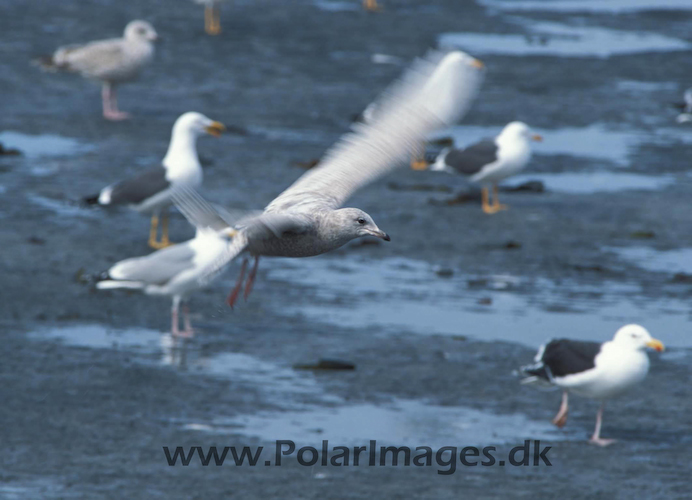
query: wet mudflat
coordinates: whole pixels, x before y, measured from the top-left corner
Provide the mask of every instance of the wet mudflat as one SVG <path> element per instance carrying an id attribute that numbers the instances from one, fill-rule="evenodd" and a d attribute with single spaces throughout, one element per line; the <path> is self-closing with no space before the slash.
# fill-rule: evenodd
<path id="1" fill-rule="evenodd" d="M 0 362 L 0 498 L 199 498 L 213 496 L 315 498 L 401 497 L 458 498 L 461 492 L 477 497 L 684 498 L 689 492 L 692 259 L 689 226 L 691 129 L 676 125 L 671 105 L 692 81 L 687 67 L 692 12 L 673 1 L 654 12 L 641 1 L 617 15 L 574 0 L 552 10 L 522 1 L 519 12 L 506 9 L 505 2 L 382 0 L 387 10 L 377 16 L 361 12 L 358 1 L 265 1 L 223 5 L 223 34 L 213 39 L 202 33 L 202 11 L 189 1 L 164 8 L 157 2 L 60 2 L 47 8 L 12 0 L 0 6 L 0 88 L 5 96 L 0 117 L 0 143 L 24 154 L 0 157 L 0 242 L 3 247 Z M 180 113 L 193 109 L 248 133 L 199 140 L 199 152 L 205 160 L 205 194 L 217 202 L 241 208 L 261 208 L 305 170 L 295 164 L 319 157 L 348 127 L 351 119 L 415 56 L 438 44 L 458 46 L 480 55 L 488 67 L 486 85 L 464 124 L 444 133 L 462 144 L 496 132 L 511 119 L 527 121 L 545 137 L 526 173 L 508 184 L 540 179 L 546 191 L 502 193 L 512 210 L 487 218 L 476 203 L 446 204 L 444 200 L 471 189 L 459 178 L 403 170 L 361 191 L 350 203 L 367 210 L 392 237 L 392 243 L 351 245 L 324 257 L 301 260 L 263 260 L 254 294 L 233 312 L 222 303 L 238 268 L 193 298 L 191 310 L 200 335 L 185 346 L 169 336 L 169 301 L 125 293 L 95 293 L 82 279 L 125 257 L 146 254 L 147 220 L 127 211 L 104 213 L 81 208 L 76 201 L 116 179 L 157 162 L 165 152 L 172 122 Z M 562 431 L 549 426 L 560 395 L 520 386 L 512 371 L 530 361 L 539 342 L 556 335 L 604 341 L 626 322 L 640 322 L 671 348 L 653 358 L 649 378 L 628 396 L 607 406 L 603 435 L 620 441 L 606 450 L 587 446 L 597 405 L 574 397 L 569 423 Z M 290 457 L 279 467 L 167 467 L 162 446 L 270 446 L 275 439 L 293 439 L 299 445 L 365 446 L 370 439 L 399 446 L 496 446 L 503 454 L 529 437 L 551 446 L 552 467 L 459 467 L 453 476 L 436 475 L 435 467 L 303 467 Z M 135 115 L 129 123 L 106 123 L 100 117 L 98 88 L 73 76 L 41 74 L 29 61 L 61 44 L 119 34 L 127 21 L 139 17 L 151 21 L 164 38 L 154 63 L 140 81 L 121 89 L 121 106 Z M 344 359 L 357 365 L 354 371 L 315 371 L 296 368 L 323 358 Z M 183 218 L 174 218 L 171 231 L 178 242 L 193 235 Z"/>

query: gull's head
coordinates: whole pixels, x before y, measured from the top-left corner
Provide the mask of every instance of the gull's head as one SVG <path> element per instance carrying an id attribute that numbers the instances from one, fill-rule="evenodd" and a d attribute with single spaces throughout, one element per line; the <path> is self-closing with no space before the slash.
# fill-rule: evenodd
<path id="1" fill-rule="evenodd" d="M 376 225 L 371 217 L 365 212 L 359 209 L 351 208 L 344 208 L 334 212 L 334 215 L 337 217 L 339 225 L 346 234 L 352 239 L 367 236 L 373 236 L 384 240 L 385 241 L 390 241 L 390 237 Z"/>
<path id="2" fill-rule="evenodd" d="M 124 32 L 124 36 L 127 40 L 138 41 L 151 41 L 149 42 L 157 41 L 159 37 L 153 26 L 148 22 L 141 20 L 134 20 L 127 24 Z"/>
<path id="3" fill-rule="evenodd" d="M 498 138 L 500 140 L 509 140 L 513 141 L 518 140 L 527 141 L 535 141 L 539 142 L 543 140 L 541 136 L 532 132 L 529 126 L 523 122 L 515 121 L 506 125 Z"/>
<path id="4" fill-rule="evenodd" d="M 215 137 L 219 137 L 226 128 L 222 123 L 212 120 L 199 112 L 187 112 L 180 116 L 176 121 L 173 128 L 173 132 L 174 136 L 180 134 L 193 135 L 196 137 L 205 133 L 209 134 Z"/>
<path id="5" fill-rule="evenodd" d="M 614 337 L 613 342 L 619 345 L 626 346 L 634 350 L 643 350 L 647 348 L 651 348 L 660 352 L 664 350 L 664 346 L 661 341 L 654 339 L 644 327 L 636 324 L 630 324 L 620 328 L 616 333 Z"/>

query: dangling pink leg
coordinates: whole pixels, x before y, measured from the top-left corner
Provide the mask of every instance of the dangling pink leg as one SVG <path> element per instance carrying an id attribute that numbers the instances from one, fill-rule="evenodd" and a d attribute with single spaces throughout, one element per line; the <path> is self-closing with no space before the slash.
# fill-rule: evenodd
<path id="1" fill-rule="evenodd" d="M 185 330 L 179 333 L 180 336 L 186 338 L 192 338 L 194 335 L 194 330 L 191 325 L 190 317 L 189 312 L 189 308 L 187 304 L 183 304 L 183 314 Z"/>
<path id="2" fill-rule="evenodd" d="M 588 443 L 604 447 L 609 445 L 615 442 L 615 439 L 604 439 L 600 437 L 600 434 L 602 422 L 602 418 L 604 407 L 604 403 L 602 403 L 597 414 L 595 430 L 593 435 L 590 439 Z"/>
<path id="3" fill-rule="evenodd" d="M 563 390 L 561 405 L 558 412 L 551 422 L 559 428 L 563 428 L 566 423 L 568 415 L 568 392 Z"/>
<path id="4" fill-rule="evenodd" d="M 237 280 L 236 284 L 230 293 L 227 299 L 227 302 L 230 307 L 233 308 L 235 303 L 237 300 L 244 278 L 248 261 L 244 258 L 241 268 L 239 276 Z"/>
<path id="5" fill-rule="evenodd" d="M 123 120 L 129 118 L 129 114 L 118 110 L 116 90 L 110 83 L 104 83 L 102 91 L 103 109 L 103 115 L 105 119 L 116 121 Z"/>
<path id="6" fill-rule="evenodd" d="M 244 291 L 244 298 L 246 301 L 252 289 L 257 272 L 258 268 L 259 260 L 259 256 L 256 256 L 254 264 L 252 269 L 249 274 Z"/>

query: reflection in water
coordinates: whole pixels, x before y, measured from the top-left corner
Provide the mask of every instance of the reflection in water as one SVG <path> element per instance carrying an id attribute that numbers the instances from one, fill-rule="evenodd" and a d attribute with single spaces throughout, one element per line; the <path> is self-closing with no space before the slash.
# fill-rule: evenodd
<path id="1" fill-rule="evenodd" d="M 613 55 L 646 52 L 687 50 L 691 47 L 686 41 L 653 33 L 622 31 L 596 27 L 574 26 L 551 22 L 539 22 L 522 18 L 512 19 L 522 26 L 521 30 L 530 30 L 530 35 L 518 34 L 470 33 L 443 33 L 438 38 L 438 43 L 441 49 L 460 49 L 476 55 L 492 54 L 513 55 L 535 55 L 580 57 L 584 56 L 609 57 Z"/>
<path id="2" fill-rule="evenodd" d="M 24 157 L 31 159 L 54 156 L 66 156 L 79 154 L 93 149 L 94 147 L 86 145 L 75 139 L 52 134 L 34 135 L 29 135 L 17 132 L 7 131 L 0 133 L 0 143 L 9 148 L 15 148 L 20 150 Z"/>
<path id="3" fill-rule="evenodd" d="M 560 192 L 571 194 L 588 194 L 602 192 L 614 192 L 632 190 L 642 190 L 651 191 L 661 190 L 673 184 L 675 178 L 669 175 L 653 176 L 634 174 L 603 172 L 586 172 L 580 173 L 534 174 L 526 174 L 514 176 L 505 184 L 514 186 L 533 180 L 541 181 L 548 191 Z"/>
<path id="4" fill-rule="evenodd" d="M 687 248 L 664 251 L 660 251 L 652 248 L 641 246 L 636 246 L 632 247 L 605 247 L 604 250 L 612 252 L 644 269 L 656 272 L 681 273 L 692 274 L 692 248 Z"/>
<path id="5" fill-rule="evenodd" d="M 367 445 L 370 439 L 377 439 L 379 445 L 393 445 L 460 446 L 491 443 L 496 444 L 521 442 L 524 438 L 553 440 L 565 438 L 565 433 L 556 430 L 547 422 L 531 421 L 521 414 L 501 415 L 459 406 L 450 407 L 433 405 L 424 401 L 410 400 L 396 400 L 385 406 L 364 403 L 334 407 L 314 407 L 297 411 L 273 411 L 227 418 L 215 418 L 209 423 L 187 423 L 185 429 L 225 434 L 239 434 L 267 441 L 286 439 L 295 441 L 298 446 L 311 445 L 321 445 L 322 440 L 345 445 Z"/>
<path id="6" fill-rule="evenodd" d="M 690 11 L 690 0 L 560 0 L 478 0 L 481 5 L 494 9 L 514 11 L 539 11 L 562 12 L 599 12 L 618 13 L 638 11 L 656 11 L 669 10 Z"/>
<path id="7" fill-rule="evenodd" d="M 268 278 L 312 288 L 309 301 L 297 304 L 289 311 L 284 309 L 284 314 L 298 314 L 311 321 L 366 331 L 377 328 L 389 333 L 467 335 L 480 340 L 501 340 L 520 343 L 533 347 L 556 335 L 587 340 L 608 339 L 624 323 L 638 322 L 665 339 L 667 346 L 692 346 L 692 339 L 687 333 L 690 324 L 689 305 L 681 300 L 636 299 L 638 288 L 611 282 L 600 282 L 593 286 L 581 286 L 571 283 L 517 277 L 453 275 L 444 279 L 436 278 L 433 265 L 424 262 L 401 258 L 363 262 L 360 258 L 324 257 L 304 260 L 267 261 Z M 479 305 L 479 299 L 485 299 L 486 305 Z"/>

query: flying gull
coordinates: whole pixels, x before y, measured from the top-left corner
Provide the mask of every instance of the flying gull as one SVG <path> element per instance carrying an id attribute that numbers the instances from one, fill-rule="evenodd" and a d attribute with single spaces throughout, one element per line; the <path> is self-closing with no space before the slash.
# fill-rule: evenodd
<path id="1" fill-rule="evenodd" d="M 171 205 L 172 188 L 180 186 L 191 187 L 198 187 L 202 184 L 203 173 L 197 154 L 196 141 L 199 134 L 206 133 L 218 137 L 225 129 L 224 125 L 196 112 L 187 112 L 179 117 L 174 124 L 168 150 L 160 165 L 152 168 L 136 176 L 105 187 L 98 194 L 84 199 L 87 204 L 106 206 L 127 206 L 139 212 L 152 214 L 149 243 L 152 248 L 162 248 L 169 245 L 167 208 Z M 163 212 L 161 241 L 156 239 L 158 229 L 159 215 Z"/>
<path id="2" fill-rule="evenodd" d="M 238 232 L 229 245 L 223 258 L 208 270 L 210 276 L 222 271 L 228 263 L 242 254 L 254 256 L 254 264 L 245 286 L 245 298 L 249 294 L 255 277 L 260 256 L 305 257 L 318 255 L 338 248 L 355 238 L 373 236 L 389 241 L 389 236 L 375 224 L 370 215 L 357 208 L 340 208 L 354 192 L 399 166 L 410 156 L 412 149 L 430 133 L 457 121 L 466 111 L 476 95 L 483 76 L 474 58 L 459 51 L 447 54 L 443 59 L 438 53 L 418 61 L 381 98 L 382 102 L 374 121 L 358 125 L 331 148 L 317 167 L 306 173 L 268 205 L 261 215 L 250 218 L 235 226 Z M 229 305 L 234 306 L 242 286 L 248 261 L 245 256 L 238 280 L 228 299 Z M 185 196 L 180 196 L 175 205 L 189 218 L 194 209 L 186 205 Z"/>
<path id="3" fill-rule="evenodd" d="M 97 289 L 121 289 L 140 290 L 146 294 L 172 297 L 172 327 L 171 332 L 173 336 L 191 338 L 194 333 L 189 316 L 189 308 L 186 302 L 191 294 L 204 285 L 200 278 L 210 264 L 214 263 L 225 253 L 231 237 L 235 234 L 235 230 L 227 226 L 217 230 L 209 227 L 199 227 L 194 239 L 159 250 L 147 256 L 131 258 L 118 262 L 107 271 L 96 284 Z M 184 330 L 179 329 L 179 310 L 182 302 L 183 308 Z"/>
<path id="4" fill-rule="evenodd" d="M 510 122 L 496 138 L 482 140 L 462 149 L 447 148 L 440 153 L 429 169 L 435 171 L 445 171 L 450 173 L 466 175 L 472 182 L 482 183 L 482 209 L 487 214 L 494 214 L 509 207 L 499 203 L 497 184 L 502 180 L 518 173 L 525 168 L 531 157 L 531 151 L 530 140 L 541 141 L 543 137 L 532 133 L 529 127 L 521 122 Z M 489 204 L 489 195 L 488 184 L 493 185 L 493 204 Z M 417 169 L 423 169 L 427 166 L 411 165 Z"/>
<path id="5" fill-rule="evenodd" d="M 568 391 L 601 401 L 601 405 L 597 414 L 595 430 L 590 443 L 602 446 L 610 445 L 614 440 L 600 438 L 600 432 L 605 401 L 624 392 L 644 379 L 649 369 L 649 360 L 645 350 L 648 346 L 660 352 L 664 350 L 664 346 L 659 340 L 653 339 L 646 329 L 638 325 L 632 324 L 621 327 L 616 333 L 612 341 L 601 343 L 558 339 L 541 346 L 535 358 L 535 364 L 523 367 L 521 371 L 528 376 L 521 383 L 547 383 L 563 389 L 562 402 L 559 410 L 552 423 L 562 428 L 566 423 L 568 412 Z"/>
<path id="6" fill-rule="evenodd" d="M 134 20 L 127 24 L 122 38 L 117 38 L 90 42 L 83 45 L 70 45 L 58 48 L 52 56 L 41 58 L 38 62 L 47 71 L 65 71 L 78 73 L 85 77 L 102 83 L 103 116 L 110 120 L 121 120 L 129 117 L 127 113 L 119 111 L 117 104 L 116 89 L 117 85 L 135 79 L 142 68 L 152 61 L 154 53 L 154 42 L 159 38 L 152 25 L 143 20 Z"/>

